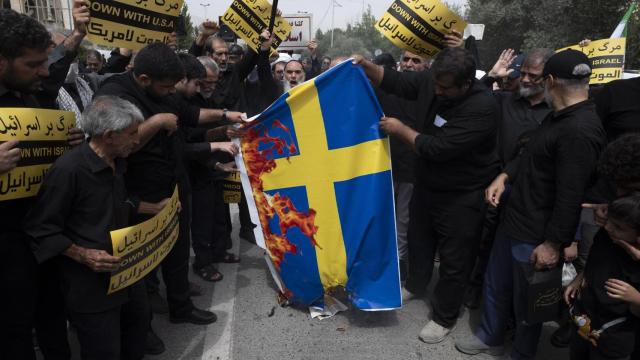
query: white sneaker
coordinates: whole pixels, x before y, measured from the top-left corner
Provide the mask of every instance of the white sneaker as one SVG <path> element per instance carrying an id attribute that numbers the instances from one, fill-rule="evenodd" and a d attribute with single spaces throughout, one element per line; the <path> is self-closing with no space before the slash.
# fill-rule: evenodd
<path id="1" fill-rule="evenodd" d="M 434 344 L 442 342 L 446 337 L 450 333 L 455 329 L 455 325 L 451 329 L 443 327 L 431 319 L 422 329 L 419 335 L 420 340 L 426 343 L 430 344 Z"/>

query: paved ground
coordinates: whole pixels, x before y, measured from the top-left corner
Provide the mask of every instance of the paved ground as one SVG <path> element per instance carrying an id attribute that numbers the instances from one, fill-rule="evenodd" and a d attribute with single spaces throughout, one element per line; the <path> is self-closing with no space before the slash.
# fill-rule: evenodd
<path id="1" fill-rule="evenodd" d="M 471 357 L 460 354 L 455 350 L 451 339 L 436 345 L 428 345 L 418 341 L 417 334 L 428 319 L 429 309 L 424 300 L 410 301 L 401 310 L 386 312 L 364 312 L 353 309 L 324 320 L 312 320 L 307 311 L 289 307 L 283 308 L 277 305 L 275 287 L 263 258 L 263 250 L 244 241 L 239 241 L 234 231 L 235 251 L 240 253 L 242 260 L 240 264 L 224 264 L 219 268 L 224 275 L 223 281 L 213 284 L 204 282 L 194 276 L 193 280 L 202 285 L 207 291 L 205 295 L 193 299 L 198 306 L 212 309 L 218 316 L 218 321 L 210 326 L 182 325 L 171 325 L 166 315 L 155 315 L 154 328 L 167 344 L 167 351 L 163 355 L 144 357 L 151 360 L 200 359 L 227 360 L 334 359 L 483 359 L 492 357 Z M 568 351 L 555 349 L 549 345 L 548 338 L 555 326 L 550 324 L 544 327 L 538 358 L 546 360 L 568 359 Z M 453 335 L 453 339 L 468 333 L 470 328 L 477 320 L 477 314 L 465 311 Z M 234 229 L 239 227 L 235 222 Z"/>

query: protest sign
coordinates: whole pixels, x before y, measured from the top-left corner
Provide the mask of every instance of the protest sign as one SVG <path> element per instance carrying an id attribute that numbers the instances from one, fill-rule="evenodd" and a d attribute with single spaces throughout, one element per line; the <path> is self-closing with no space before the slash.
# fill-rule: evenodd
<path id="1" fill-rule="evenodd" d="M 444 41 L 444 36 L 454 30 L 463 33 L 467 23 L 439 0 L 395 0 L 384 15 L 380 17 L 375 26 L 383 35 L 398 47 L 424 57 L 433 57 L 441 50 L 445 48 Z"/>
<path id="2" fill-rule="evenodd" d="M 179 227 L 179 204 L 178 188 L 176 187 L 172 196 L 162 211 L 150 219 L 137 225 L 110 232 L 114 256 L 121 258 L 121 265 L 117 272 L 112 273 L 107 294 L 111 294 L 135 283 L 143 278 L 161 262 L 172 249 L 178 237 Z"/>
<path id="3" fill-rule="evenodd" d="M 293 50 L 306 49 L 308 44 L 312 39 L 312 14 L 297 14 L 295 15 L 285 15 L 284 19 L 288 22 L 291 27 L 291 32 L 280 45 L 279 50 Z"/>
<path id="4" fill-rule="evenodd" d="M 227 176 L 224 180 L 223 185 L 223 196 L 224 202 L 228 204 L 233 203 L 239 203 L 241 199 L 241 192 L 242 190 L 240 176 L 239 172 L 235 171 Z"/>
<path id="5" fill-rule="evenodd" d="M 597 84 L 603 84 L 614 80 L 621 79 L 624 71 L 624 62 L 626 46 L 626 38 L 614 38 L 612 39 L 604 39 L 590 42 L 589 46 L 581 47 L 578 45 L 568 47 L 557 50 L 558 52 L 568 49 L 574 49 L 582 52 L 588 56 L 591 61 L 592 73 L 590 81 L 590 85 Z"/>
<path id="6" fill-rule="evenodd" d="M 271 15 L 271 5 L 265 0 L 234 0 L 229 8 L 222 17 L 222 22 L 228 26 L 236 35 L 246 42 L 249 48 L 257 52 L 260 45 L 260 35 L 263 30 L 268 28 Z M 280 16 L 276 16 L 274 27 L 274 31 L 275 39 L 272 45 L 272 51 L 276 51 L 284 39 L 286 39 L 292 28 L 287 21 Z"/>
<path id="7" fill-rule="evenodd" d="M 24 108 L 1 108 L 0 113 L 0 142 L 5 142 L 15 140 L 19 141 L 21 156 L 16 168 L 0 176 L 0 201 L 10 200 L 29 197 L 36 195 L 44 178 L 44 175 L 56 158 L 63 154 L 69 147 L 67 140 L 68 131 L 75 126 L 75 115 L 71 112 L 52 110 Z"/>
<path id="8" fill-rule="evenodd" d="M 94 43 L 114 47 L 120 47 L 134 50 L 138 50 L 153 42 L 167 42 L 170 34 L 175 29 L 182 6 L 183 0 L 90 0 L 90 7 L 91 20 L 88 26 L 88 39 Z"/>

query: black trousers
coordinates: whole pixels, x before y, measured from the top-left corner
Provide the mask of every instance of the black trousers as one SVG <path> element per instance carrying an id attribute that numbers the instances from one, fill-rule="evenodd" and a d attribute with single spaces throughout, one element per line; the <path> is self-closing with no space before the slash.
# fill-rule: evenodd
<path id="1" fill-rule="evenodd" d="M 241 194 L 241 200 L 238 205 L 239 209 L 239 218 L 241 226 L 241 232 L 252 232 L 255 226 L 252 222 L 250 216 L 249 210 L 248 209 L 248 205 L 243 191 Z"/>
<path id="2" fill-rule="evenodd" d="M 70 320 L 77 330 L 77 334 L 81 349 L 81 359 L 86 360 L 136 360 L 144 358 L 145 340 L 148 329 L 150 310 L 144 283 L 141 281 L 122 291 L 129 291 L 129 301 L 122 305 L 106 311 L 97 313 L 80 313 L 69 310 Z"/>
<path id="3" fill-rule="evenodd" d="M 578 335 L 575 331 L 571 338 L 570 349 L 570 360 L 619 360 L 636 359 L 629 356 L 619 357 L 609 357 L 602 354 L 602 352 L 595 348 L 588 342 Z"/>
<path id="4" fill-rule="evenodd" d="M 166 286 L 167 297 L 170 313 L 175 316 L 190 312 L 193 307 L 189 293 L 189 284 L 188 275 L 189 269 L 190 247 L 191 201 L 191 193 L 180 188 L 179 189 L 181 208 L 179 216 L 179 233 L 178 238 L 172 249 L 167 255 L 160 265 L 163 280 Z M 148 292 L 159 292 L 159 281 L 156 269 L 149 273 L 145 279 Z"/>
<path id="5" fill-rule="evenodd" d="M 488 205 L 485 217 L 483 222 L 482 231 L 474 267 L 470 276 L 469 285 L 476 287 L 482 287 L 484 279 L 484 275 L 487 269 L 488 264 L 499 221 L 501 207 L 496 208 Z"/>
<path id="6" fill-rule="evenodd" d="M 1 232 L 0 237 L 1 244 L 0 249 L 0 282 L 2 286 L 2 296 L 0 296 L 0 359 L 10 359 L 31 360 L 36 358 L 33 347 L 32 329 L 34 325 L 35 310 L 37 291 L 37 267 L 35 259 L 30 249 L 25 235 L 19 232 Z"/>
<path id="7" fill-rule="evenodd" d="M 217 258 L 223 257 L 230 239 L 230 225 L 229 206 L 223 202 L 222 182 L 212 182 L 206 186 L 198 187 L 193 189 L 192 243 L 195 256 L 194 268 L 198 269 L 210 264 Z"/>
<path id="8" fill-rule="evenodd" d="M 433 274 L 435 253 L 438 248 L 440 256 L 439 279 L 432 298 L 433 312 L 433 320 L 442 326 L 449 328 L 456 323 L 472 264 L 476 252 L 486 208 L 483 197 L 483 190 L 467 192 L 436 192 L 430 191 L 416 183 L 410 205 L 410 220 L 408 232 L 409 254 L 409 272 L 405 287 L 412 293 L 420 294 L 425 292 Z"/>
<path id="9" fill-rule="evenodd" d="M 43 355 L 45 360 L 67 360 L 71 358 L 71 352 L 68 341 L 67 334 L 67 313 L 61 286 L 60 270 L 53 259 L 39 265 L 38 270 L 38 290 L 35 322 L 36 336 L 40 350 Z"/>

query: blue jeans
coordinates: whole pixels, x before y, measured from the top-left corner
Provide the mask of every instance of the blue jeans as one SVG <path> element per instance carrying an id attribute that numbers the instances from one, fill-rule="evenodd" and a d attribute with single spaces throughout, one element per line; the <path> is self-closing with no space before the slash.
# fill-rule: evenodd
<path id="1" fill-rule="evenodd" d="M 490 257 L 484 283 L 484 300 L 482 320 L 480 325 L 476 332 L 476 336 L 486 344 L 492 346 L 499 346 L 503 344 L 507 323 L 513 312 L 516 322 L 516 331 L 511 356 L 513 360 L 528 359 L 534 359 L 542 327 L 542 324 L 525 324 L 527 298 L 525 293 L 527 281 L 521 266 L 522 263 L 528 263 L 531 255 L 536 245 L 519 241 L 506 234 L 502 230 L 498 229 Z"/>

